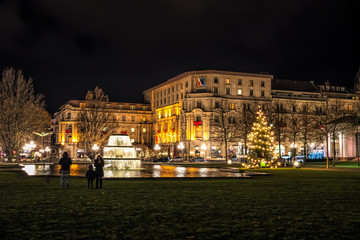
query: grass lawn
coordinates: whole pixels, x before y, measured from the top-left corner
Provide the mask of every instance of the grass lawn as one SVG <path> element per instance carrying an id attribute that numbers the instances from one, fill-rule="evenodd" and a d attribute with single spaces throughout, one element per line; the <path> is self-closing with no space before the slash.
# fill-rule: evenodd
<path id="1" fill-rule="evenodd" d="M 71 178 L 71 189 L 58 190 L 59 178 L 46 178 L 40 177 L 20 178 L 17 173 L 0 172 L 0 235 L 2 239 L 140 239 L 337 239 L 360 239 L 360 173 L 298 169 L 265 169 L 272 175 L 247 179 L 182 179 L 166 180 L 162 179 L 150 180 L 105 180 L 103 190 L 88 190 L 84 178 Z"/>
<path id="2" fill-rule="evenodd" d="M 358 166 L 358 162 L 356 161 L 337 161 L 339 162 L 335 162 L 335 167 L 339 167 L 354 168 L 360 168 L 360 166 Z M 322 162 L 308 162 L 304 165 L 307 167 L 316 167 L 325 168 L 326 166 L 326 160 L 324 163 L 324 161 Z M 329 168 L 333 168 L 333 162 L 331 161 L 329 161 Z"/>

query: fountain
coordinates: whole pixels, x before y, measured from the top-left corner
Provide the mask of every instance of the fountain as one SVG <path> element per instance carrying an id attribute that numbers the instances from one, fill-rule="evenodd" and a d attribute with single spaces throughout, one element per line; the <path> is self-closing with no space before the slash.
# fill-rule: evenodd
<path id="1" fill-rule="evenodd" d="M 141 161 L 136 158 L 136 153 L 134 148 L 131 143 L 128 135 L 122 134 L 115 134 L 110 136 L 108 144 L 104 149 L 104 154 L 105 168 L 116 170 L 129 169 L 139 169 L 141 166 Z"/>

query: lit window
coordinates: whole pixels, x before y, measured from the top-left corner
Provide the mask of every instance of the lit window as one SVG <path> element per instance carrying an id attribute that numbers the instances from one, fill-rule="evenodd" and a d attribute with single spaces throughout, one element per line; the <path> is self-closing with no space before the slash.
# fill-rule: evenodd
<path id="1" fill-rule="evenodd" d="M 159 111 L 158 117 L 159 115 L 159 119 L 161 119 L 161 113 Z"/>
<path id="2" fill-rule="evenodd" d="M 119 109 L 123 109 L 124 107 L 124 105 L 120 104 L 122 105 L 118 105 L 118 107 Z"/>
<path id="3" fill-rule="evenodd" d="M 135 132 L 135 128 L 131 128 L 131 132 L 134 133 Z"/>
<path id="4" fill-rule="evenodd" d="M 130 109 L 133 110 L 137 109 L 136 108 L 136 106 L 134 105 L 130 105 Z"/>
<path id="5" fill-rule="evenodd" d="M 131 143 L 134 143 L 134 139 L 131 139 Z"/>
<path id="6" fill-rule="evenodd" d="M 165 111 L 165 118 L 168 116 L 167 111 Z"/>
<path id="7" fill-rule="evenodd" d="M 242 89 L 238 89 L 238 95 L 242 95 Z"/>
<path id="8" fill-rule="evenodd" d="M 85 103 L 80 103 L 80 107 L 82 108 L 85 107 Z"/>
<path id="9" fill-rule="evenodd" d="M 226 78 L 226 84 L 230 84 L 230 78 Z"/>
<path id="10" fill-rule="evenodd" d="M 249 86 L 254 86 L 254 81 L 253 80 L 249 80 Z"/>
<path id="11" fill-rule="evenodd" d="M 146 128 L 143 128 L 143 133 L 146 133 Z"/>
<path id="12" fill-rule="evenodd" d="M 230 103 L 229 106 L 230 109 L 235 109 L 235 105 L 232 103 Z"/>

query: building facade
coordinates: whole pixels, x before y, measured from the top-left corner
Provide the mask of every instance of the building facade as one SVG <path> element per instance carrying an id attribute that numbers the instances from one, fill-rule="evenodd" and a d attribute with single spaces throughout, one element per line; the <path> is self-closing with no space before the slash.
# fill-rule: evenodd
<path id="1" fill-rule="evenodd" d="M 106 105 L 106 109 L 114 118 L 116 122 L 116 128 L 114 134 L 125 134 L 129 135 L 131 142 L 135 145 L 152 146 L 152 114 L 149 104 L 131 103 L 108 102 Z M 82 154 L 82 149 L 79 149 L 78 145 L 79 139 L 78 130 L 76 126 L 80 112 L 85 108 L 86 100 L 71 100 L 62 106 L 59 112 L 55 113 L 53 121 L 53 130 L 55 134 L 55 143 L 62 146 L 62 152 L 67 151 L 73 159 L 79 158 Z"/>
<path id="2" fill-rule="evenodd" d="M 222 71 L 209 70 L 205 71 L 194 71 L 181 74 L 144 92 L 145 102 L 150 104 L 153 115 L 154 126 L 153 137 L 155 143 L 159 145 L 162 153 L 171 156 L 177 156 L 186 153 L 187 156 L 218 157 L 233 152 L 237 155 L 246 154 L 246 139 L 236 138 L 229 138 L 229 143 L 226 150 L 222 139 L 217 138 L 215 128 L 219 120 L 219 109 L 225 109 L 229 112 L 240 112 L 244 113 L 252 107 L 259 106 L 269 110 L 268 116 L 270 123 L 275 125 L 277 116 L 286 120 L 300 118 L 304 114 L 303 109 L 309 106 L 309 114 L 314 122 L 315 117 L 324 115 L 326 104 L 333 106 L 337 102 L 341 103 L 338 107 L 342 116 L 354 115 L 359 101 L 358 95 L 341 86 L 332 86 L 328 84 L 317 86 L 312 82 L 282 80 L 274 79 L 273 75 Z M 293 132 L 289 123 L 283 130 L 288 136 L 279 135 L 281 140 L 277 151 L 284 155 L 292 154 L 301 155 L 319 152 L 325 157 L 324 145 L 329 143 L 330 157 L 335 147 L 337 156 L 350 158 L 356 156 L 355 135 L 355 131 L 348 131 L 344 133 L 338 132 L 335 138 L 335 144 L 328 142 L 321 138 L 312 136 L 312 140 L 307 143 L 305 148 L 300 136 L 290 137 L 289 132 Z M 235 117 L 238 122 L 246 119 Z M 315 134 L 321 135 L 321 131 Z M 230 137 L 232 133 L 227 133 Z"/>
<path id="3" fill-rule="evenodd" d="M 274 79 L 273 75 L 211 70 L 186 72 L 143 92 L 145 103 L 126 103 L 110 102 L 105 106 L 115 117 L 117 125 L 115 133 L 127 133 L 134 145 L 145 145 L 160 153 L 171 157 L 180 156 L 199 156 L 209 158 L 215 158 L 233 155 L 240 157 L 247 154 L 247 137 L 252 125 L 252 118 L 260 105 L 267 116 L 269 123 L 274 126 L 275 134 L 278 141 L 276 151 L 284 155 L 306 155 L 316 158 L 326 157 L 325 146 L 329 146 L 329 157 L 335 155 L 341 158 L 351 158 L 356 156 L 356 128 L 346 129 L 341 126 L 349 126 L 348 122 L 351 118 L 352 124 L 360 107 L 359 95 L 341 86 L 332 86 L 328 83 L 321 85 L 316 85 L 312 82 Z M 81 152 L 77 145 L 79 138 L 76 127 L 78 115 L 85 105 L 85 101 L 77 100 L 71 100 L 62 106 L 59 112 L 55 114 L 53 121 L 53 129 L 56 136 L 56 143 L 61 144 L 64 151 L 70 152 L 73 158 L 77 158 Z M 304 139 L 304 126 L 300 126 L 307 117 L 311 120 L 310 125 L 322 126 L 321 122 L 334 123 L 340 119 L 347 119 L 347 123 L 338 124 L 339 128 L 331 132 L 324 133 L 324 128 L 312 129 L 308 139 Z M 226 132 L 219 130 L 221 123 L 224 129 L 228 127 Z M 227 145 L 224 144 L 224 135 L 227 140 Z M 333 118 L 324 118 L 330 116 L 331 111 Z"/>

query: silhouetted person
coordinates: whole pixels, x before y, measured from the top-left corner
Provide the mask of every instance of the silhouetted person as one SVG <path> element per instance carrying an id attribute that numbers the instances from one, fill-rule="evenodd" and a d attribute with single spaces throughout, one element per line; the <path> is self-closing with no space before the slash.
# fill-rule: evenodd
<path id="1" fill-rule="evenodd" d="M 87 170 L 86 175 L 86 176 L 88 183 L 88 189 L 90 189 L 90 186 L 92 190 L 93 188 L 93 182 L 96 177 L 96 173 L 93 169 L 93 165 L 89 165 L 89 170 Z"/>
<path id="2" fill-rule="evenodd" d="M 102 179 L 104 175 L 103 169 L 104 165 L 104 161 L 102 157 L 99 154 L 95 160 L 95 161 L 94 165 L 96 169 L 95 168 L 96 176 L 96 188 L 99 188 L 99 181 L 100 183 L 100 188 L 102 188 Z"/>
<path id="3" fill-rule="evenodd" d="M 71 158 L 68 157 L 68 153 L 66 152 L 64 152 L 63 155 L 58 164 L 61 166 L 60 173 L 61 173 L 60 184 L 60 188 L 62 188 L 62 189 L 66 186 L 68 189 L 69 187 L 69 180 L 70 170 L 70 166 L 72 163 Z"/>

